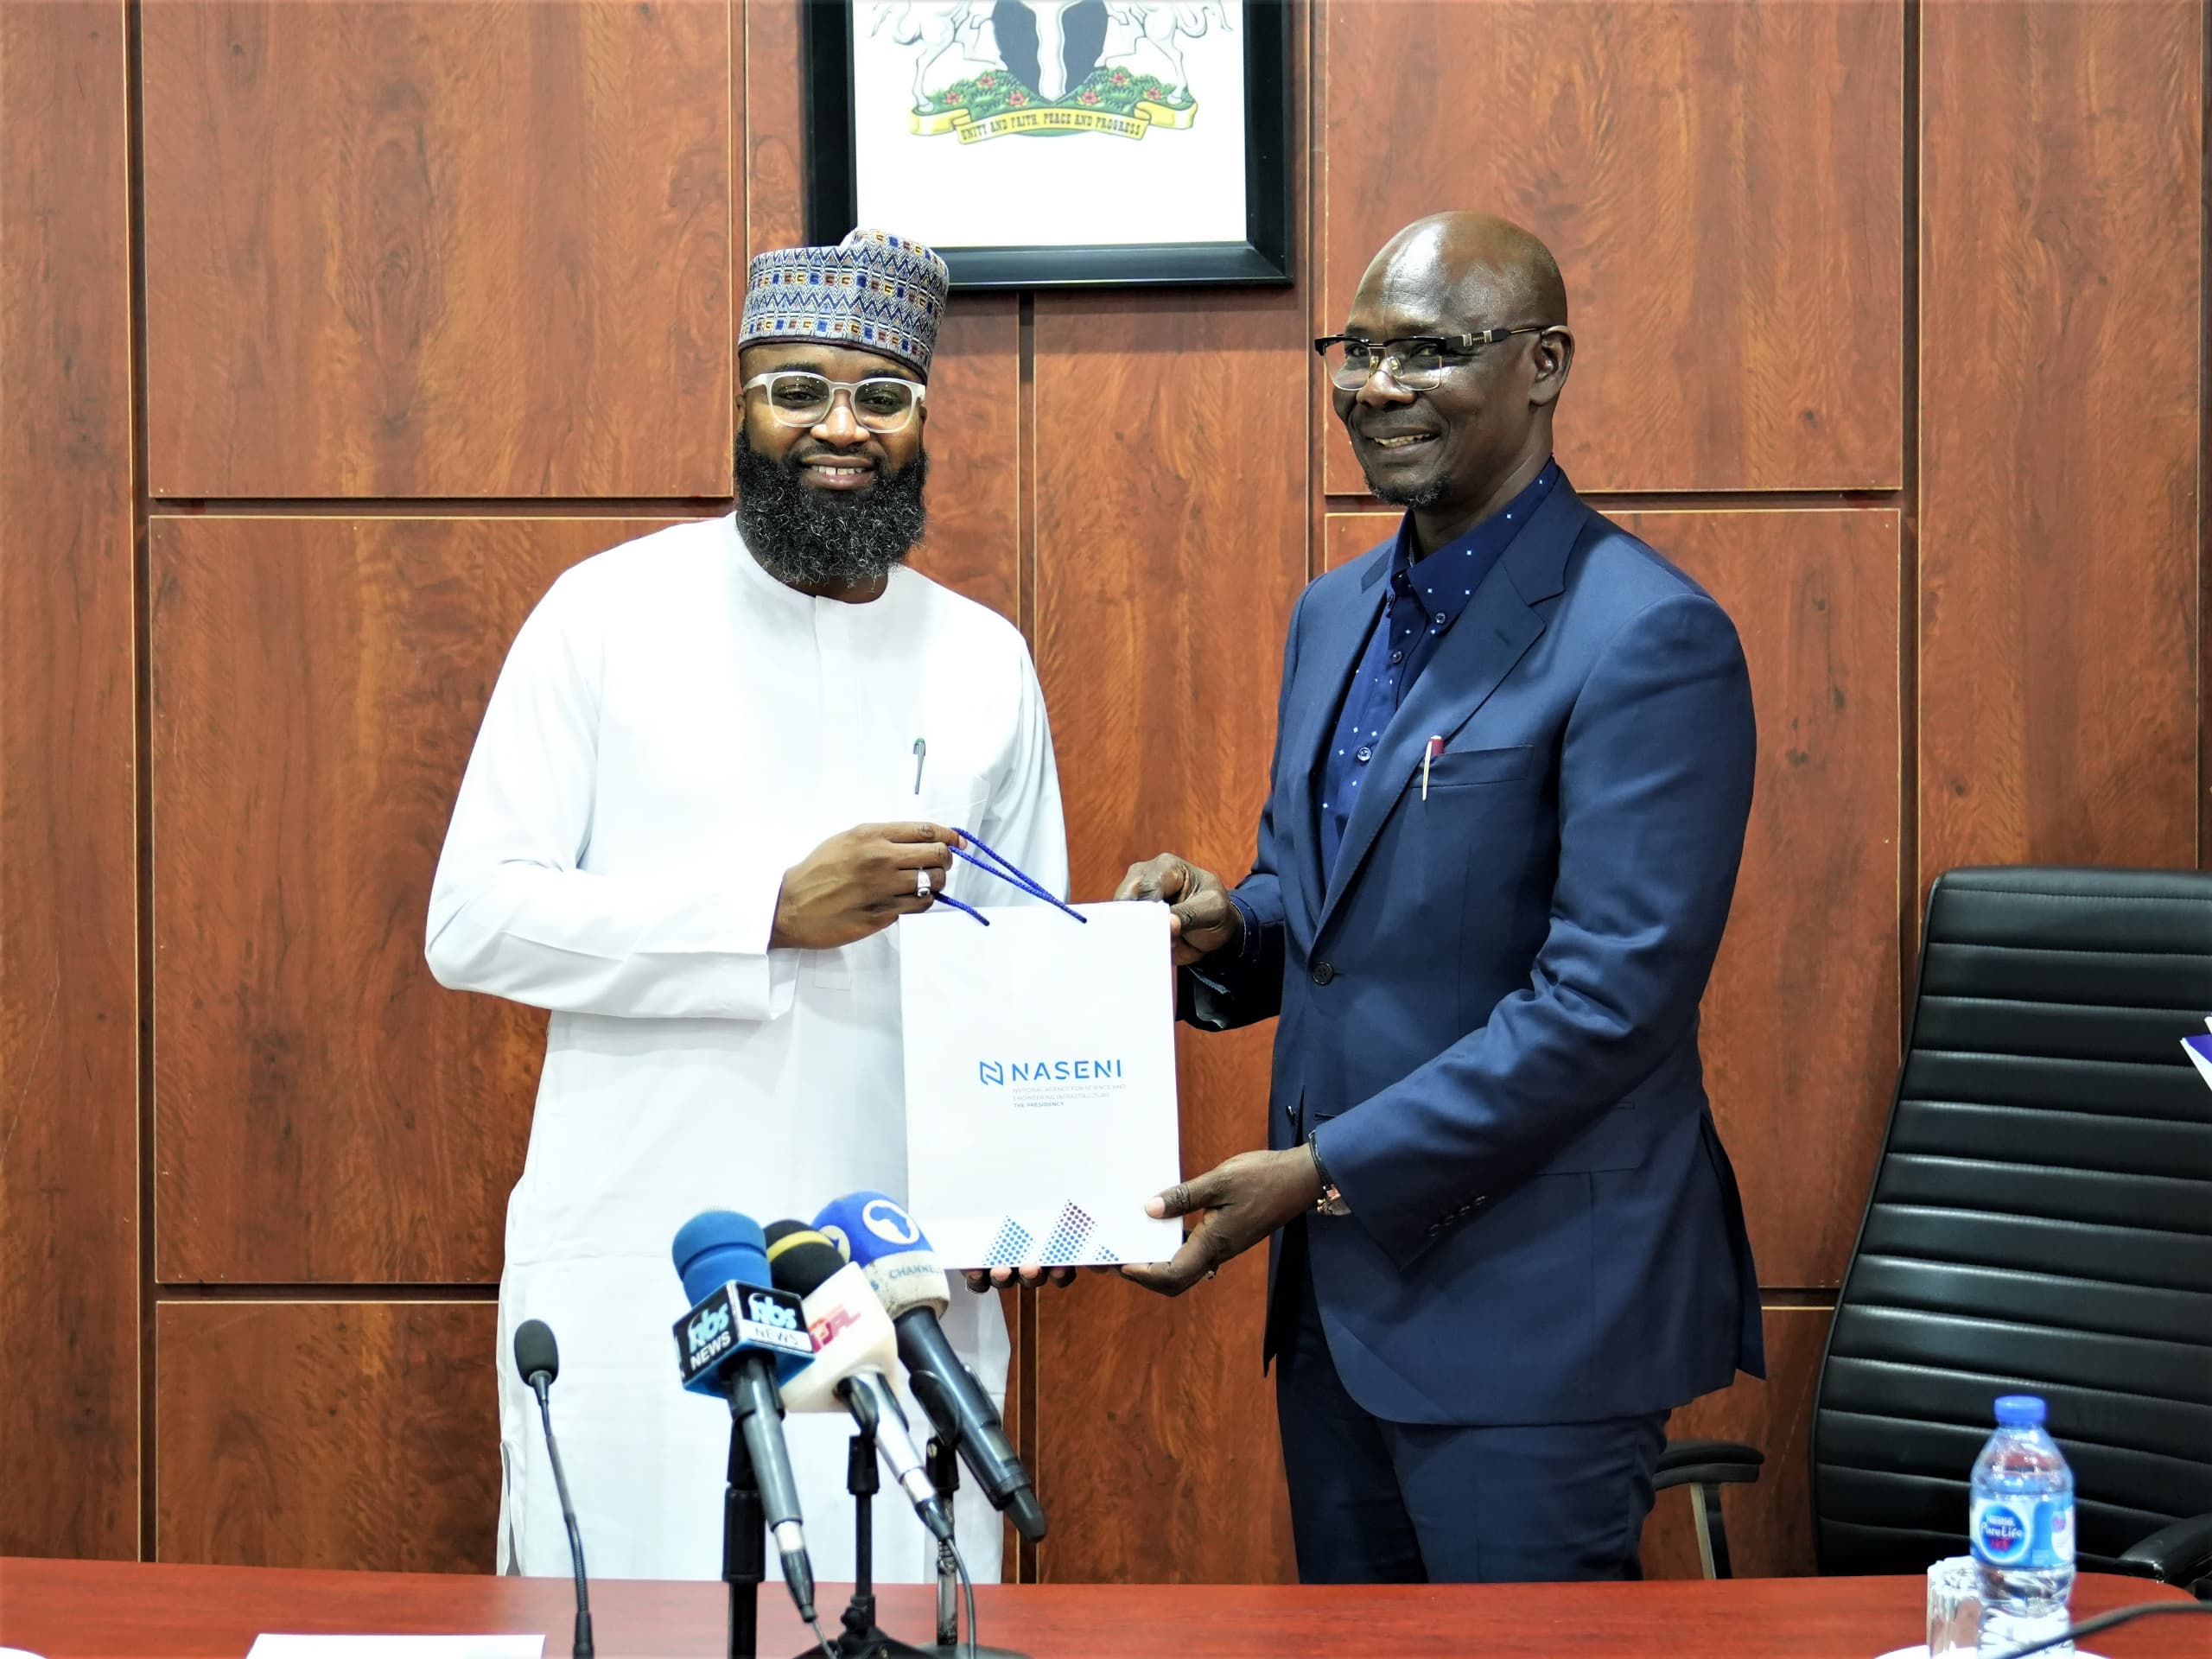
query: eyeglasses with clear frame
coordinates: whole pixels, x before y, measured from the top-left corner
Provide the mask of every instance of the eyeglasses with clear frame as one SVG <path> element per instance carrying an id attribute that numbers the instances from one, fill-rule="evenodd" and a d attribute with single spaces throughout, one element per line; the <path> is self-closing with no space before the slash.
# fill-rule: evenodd
<path id="1" fill-rule="evenodd" d="M 925 387 L 918 382 L 894 376 L 872 377 L 854 382 L 836 381 L 811 370 L 777 370 L 758 375 L 744 384 L 743 391 L 763 390 L 770 411 L 785 425 L 810 427 L 827 419 L 840 393 L 847 397 L 857 424 L 869 431 L 888 434 L 904 429 L 915 417 L 925 397 Z"/>
<path id="2" fill-rule="evenodd" d="M 1440 383 L 1446 362 L 1469 359 L 1484 347 L 1516 335 L 1546 333 L 1561 325 L 1530 324 L 1447 335 L 1411 336 L 1379 342 L 1351 334 L 1315 339 L 1313 347 L 1326 365 L 1332 385 L 1342 391 L 1360 391 L 1377 372 L 1400 389 L 1410 391 L 1433 390 Z"/>

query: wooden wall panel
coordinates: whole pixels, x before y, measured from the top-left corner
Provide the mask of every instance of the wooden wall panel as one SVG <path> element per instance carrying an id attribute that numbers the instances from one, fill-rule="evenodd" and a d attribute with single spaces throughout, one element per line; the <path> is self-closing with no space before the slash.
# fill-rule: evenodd
<path id="1" fill-rule="evenodd" d="M 914 567 L 1020 625 L 1022 551 L 1019 507 L 1021 486 L 1021 378 L 1019 301 L 1013 296 L 961 295 L 949 310 L 930 375 L 926 442 L 931 471 L 927 493 L 929 529 Z"/>
<path id="2" fill-rule="evenodd" d="M 0 6 L 0 1554 L 130 1557 L 138 1543 L 138 1235 L 132 508 L 125 17 L 121 0 Z"/>
<path id="3" fill-rule="evenodd" d="M 166 1282 L 486 1281 L 499 1274 L 505 1196 L 518 1174 L 542 1049 L 543 1016 L 436 986 L 423 960 L 429 886 L 481 712 L 513 632 L 561 569 L 655 524 L 620 519 L 309 519 L 259 517 L 157 520 L 153 543 L 156 1084 L 158 1276 Z"/>
<path id="4" fill-rule="evenodd" d="M 500 1473 L 496 1395 L 496 1310 L 487 1302 L 193 1301 L 162 1305 L 156 1318 L 156 1554 L 162 1561 L 393 1571 L 489 1572 L 493 1565 Z"/>
<path id="5" fill-rule="evenodd" d="M 1900 1021 L 1897 944 L 1901 905 L 1898 816 L 1899 515 L 1888 508 L 1751 512 L 1616 512 L 1609 515 L 1680 564 L 1727 608 L 1743 639 L 1753 683 L 1760 741 L 1753 810 L 1729 927 L 1704 1006 L 1702 1047 L 1714 1112 L 1739 1178 L 1762 1282 L 1791 1288 L 1839 1285 L 1864 1205 L 1897 1065 Z M 1325 528 L 1328 567 L 1350 561 L 1395 531 L 1396 513 L 1332 513 Z"/>
<path id="6" fill-rule="evenodd" d="M 1170 849 L 1229 874 L 1247 867 L 1267 783 L 1281 643 L 1306 567 L 1306 503 L 1300 491 L 1264 482 L 1297 478 L 1306 441 L 1301 297 L 1273 295 L 1040 296 L 1036 302 L 1037 660 L 1055 727 L 1078 895 L 1103 897 L 1131 861 Z M 1174 1303 L 1109 1279 L 1038 1299 L 1039 1487 L 1056 1521 L 1038 1561 L 1046 1580 L 1265 1580 L 1288 1575 L 1290 1559 L 1270 1389 L 1259 1366 L 1265 1263 L 1255 1257 Z M 1182 1036 L 1183 1164 L 1192 1173 L 1263 1142 L 1268 1027 L 1224 1037 Z"/>
<path id="7" fill-rule="evenodd" d="M 1329 513 L 1325 517 L 1320 567 L 1323 572 L 1351 562 L 1395 534 L 1402 516 L 1399 512 L 1370 510 Z"/>
<path id="8" fill-rule="evenodd" d="M 2197 857 L 2198 575 L 2204 10 L 2196 3 L 2012 2 L 1923 8 L 1919 732 L 1921 882 L 1966 862 L 2042 861 L 2191 866 Z"/>
<path id="9" fill-rule="evenodd" d="M 151 481 L 156 497 L 727 495 L 731 435 L 731 11 L 703 0 L 625 5 L 470 0 L 292 4 L 278 0 L 191 0 L 143 9 L 144 98 Z"/>
<path id="10" fill-rule="evenodd" d="M 1771 1306 L 1764 1314 L 1769 1375 L 1764 1382 L 1739 1376 L 1732 1388 L 1705 1397 L 1673 1414 L 1667 1427 L 1672 1437 L 1732 1440 L 1758 1446 L 1766 1460 L 1758 1484 L 1725 1487 L 1722 1500 L 1734 1572 L 1738 1578 L 1808 1575 L 1815 1572 L 1813 1522 L 1809 1496 L 1809 1439 L 1815 1395 L 1832 1314 L 1826 1306 Z M 1649 1579 L 1677 1579 L 1701 1577 L 1688 1491 L 1679 1489 L 1660 1493 L 1643 1536 L 1643 1567 Z"/>
<path id="11" fill-rule="evenodd" d="M 746 260 L 763 251 L 801 245 L 805 241 L 802 190 L 804 83 L 801 59 L 801 0 L 732 0 L 741 15 L 744 51 L 746 219 L 743 254 Z M 737 272 L 739 302 L 742 304 L 743 266 Z"/>
<path id="12" fill-rule="evenodd" d="M 1421 214 L 1459 207 L 1500 212 L 1544 238 L 1565 269 L 1579 352 L 1560 456 L 1580 487 L 1604 491 L 1896 486 L 1901 480 L 1903 8 L 1886 0 L 1774 5 L 1758 0 L 1510 3 L 1491 0 L 1325 0 L 1319 109 L 1325 128 L 1318 326 L 1339 329 L 1365 265 L 1390 234 Z M 1363 493 L 1365 486 L 1340 432 L 1326 439 L 1326 488 Z"/>

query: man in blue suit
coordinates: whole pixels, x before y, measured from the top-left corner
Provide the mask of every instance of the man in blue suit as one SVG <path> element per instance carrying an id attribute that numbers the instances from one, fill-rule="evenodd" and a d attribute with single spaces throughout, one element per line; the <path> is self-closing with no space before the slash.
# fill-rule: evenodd
<path id="1" fill-rule="evenodd" d="M 1755 727 L 1745 659 L 1728 615 L 1685 574 L 1580 500 L 1552 458 L 1554 413 L 1574 355 L 1558 266 L 1529 232 L 1491 217 L 1453 213 L 1408 226 L 1370 266 L 1341 334 L 1319 342 L 1340 416 L 1376 496 L 1408 509 L 1395 537 L 1307 588 L 1289 625 L 1270 793 L 1251 873 L 1236 887 L 1172 854 L 1133 868 L 1119 895 L 1172 904 L 1185 1019 L 1214 1031 L 1278 1016 L 1266 1153 L 1243 1154 L 1154 1199 L 1154 1215 L 1204 1214 L 1173 1262 L 1124 1272 L 1173 1295 L 1262 1238 L 1273 1239 L 1268 1327 L 1301 1579 L 1309 1582 L 1537 1580 L 1633 1577 L 1668 1412 L 1764 1365 L 1758 1287 L 1732 1173 L 1708 1112 L 1698 1047 L 1698 1010 L 1730 906 L 1751 796 Z"/>

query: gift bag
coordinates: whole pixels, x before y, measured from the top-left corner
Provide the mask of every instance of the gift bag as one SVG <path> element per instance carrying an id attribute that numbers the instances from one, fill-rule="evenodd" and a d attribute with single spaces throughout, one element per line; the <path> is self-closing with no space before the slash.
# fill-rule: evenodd
<path id="1" fill-rule="evenodd" d="M 947 1268 L 1164 1262 L 1180 1246 L 1181 1222 L 1147 1217 L 1143 1202 L 1180 1179 L 1168 910 L 1136 902 L 1065 907 L 1040 906 L 965 912 L 941 906 L 899 922 L 910 1208 Z"/>

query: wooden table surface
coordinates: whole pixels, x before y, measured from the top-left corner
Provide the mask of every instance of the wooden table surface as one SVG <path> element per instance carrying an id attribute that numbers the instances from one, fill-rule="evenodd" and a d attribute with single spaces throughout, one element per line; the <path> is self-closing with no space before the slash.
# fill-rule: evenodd
<path id="1" fill-rule="evenodd" d="M 1325 1656 L 1455 1654 L 1492 1659 L 1866 1659 L 1923 1639 L 1923 1582 L 1917 1577 L 1553 1586 L 1338 1587 L 1144 1586 L 984 1586 L 978 1590 L 981 1640 L 1045 1659 L 1320 1659 Z M 565 1580 L 0 1559 L 0 1643 L 55 1659 L 241 1658 L 261 1631 L 336 1633 L 545 1632 L 548 1659 L 569 1654 L 572 1592 Z M 725 1592 L 719 1584 L 611 1581 L 591 1586 L 596 1647 L 608 1659 L 667 1659 L 723 1652 Z M 2107 1659 L 2212 1659 L 2212 1618 L 2156 1617 L 2097 1639 Z M 2077 1619 L 2137 1601 L 2183 1599 L 2180 1592 L 2133 1579 L 2085 1574 L 2074 1598 Z M 933 1590 L 905 1585 L 881 1592 L 879 1622 L 893 1635 L 919 1644 L 933 1634 Z M 767 1585 L 760 1594 L 763 1659 L 791 1659 L 806 1637 L 779 1586 Z M 819 1603 L 833 1620 L 848 1591 L 824 1584 Z"/>

